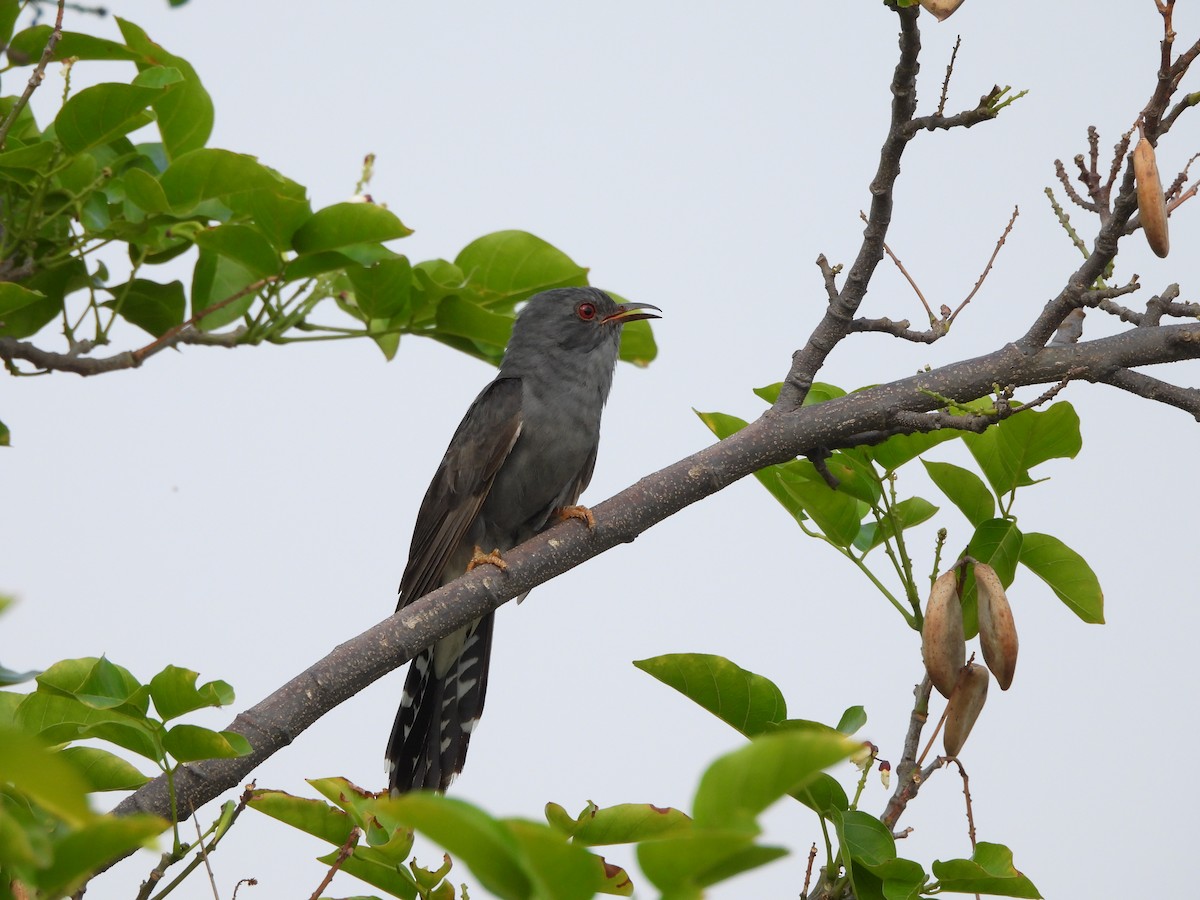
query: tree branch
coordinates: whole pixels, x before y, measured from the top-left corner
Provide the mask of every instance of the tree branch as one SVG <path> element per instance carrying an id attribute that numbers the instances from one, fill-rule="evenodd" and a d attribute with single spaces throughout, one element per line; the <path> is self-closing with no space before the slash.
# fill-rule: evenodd
<path id="1" fill-rule="evenodd" d="M 386 620 L 340 646 L 264 700 L 234 718 L 228 728 L 247 737 L 254 752 L 243 758 L 208 760 L 179 768 L 174 778 L 181 816 L 242 782 L 253 769 L 288 744 L 324 714 L 443 637 L 517 596 L 620 544 L 630 542 L 650 527 L 763 467 L 793 459 L 808 448 L 845 446 L 864 432 L 917 427 L 905 414 L 929 412 L 943 406 L 940 396 L 968 400 L 991 394 L 996 383 L 1015 387 L 1062 382 L 1067 376 L 1105 382 L 1124 368 L 1200 358 L 1200 323 L 1141 329 L 1072 346 L 1046 348 L 1028 355 L 1013 343 L 992 353 L 788 413 L 772 410 L 736 434 L 643 479 L 593 509 L 597 521 L 594 530 L 566 521 L 505 554 L 508 568 L 503 574 L 484 566 L 408 605 Z M 159 777 L 117 805 L 115 813 L 151 812 L 169 819 L 170 809 L 165 780 Z"/>
<path id="2" fill-rule="evenodd" d="M 793 356 L 793 364 L 772 409 L 782 413 L 800 407 L 812 384 L 815 375 L 833 349 L 850 331 L 854 316 L 861 304 L 874 271 L 884 254 L 883 245 L 891 219 L 893 204 L 893 188 L 900 171 L 900 159 L 913 134 L 907 127 L 916 110 L 916 77 L 919 70 L 920 34 L 917 23 L 918 6 L 896 10 L 901 25 L 900 56 L 894 71 L 891 87 L 893 98 L 889 130 L 880 152 L 880 162 L 870 186 L 872 197 L 868 222 L 858 254 L 836 299 L 832 299 L 821 321 L 813 331 L 807 344 Z"/>
<path id="3" fill-rule="evenodd" d="M 41 85 L 47 67 L 53 56 L 55 48 L 62 36 L 62 25 L 64 13 L 65 0 L 58 0 L 55 23 L 42 54 L 30 77 L 24 90 L 0 126 L 0 150 L 4 149 L 10 131 L 20 113 L 28 104 L 34 91 Z"/>
<path id="4" fill-rule="evenodd" d="M 44 350 L 30 343 L 7 337 L 0 337 L 0 358 L 9 363 L 20 360 L 32 363 L 42 372 L 59 371 L 71 373 L 86 377 L 140 366 L 144 359 L 162 350 L 181 344 L 220 346 L 230 348 L 238 345 L 246 332 L 244 328 L 218 333 L 201 332 L 190 325 L 176 332 L 168 338 L 165 336 L 137 351 L 127 351 L 107 357 L 96 358 L 80 355 L 81 351 L 77 349 L 65 354 Z"/>

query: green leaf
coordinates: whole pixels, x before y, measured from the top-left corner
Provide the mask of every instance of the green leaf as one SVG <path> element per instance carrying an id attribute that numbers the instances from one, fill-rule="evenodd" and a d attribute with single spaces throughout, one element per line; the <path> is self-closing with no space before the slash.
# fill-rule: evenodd
<path id="1" fill-rule="evenodd" d="M 389 801 L 399 819 L 424 834 L 469 868 L 479 880 L 484 889 L 502 898 L 526 898 L 533 894 L 533 886 L 522 862 L 519 844 L 510 830 L 501 823 L 476 807 L 455 798 L 417 792 Z"/>
<path id="2" fill-rule="evenodd" d="M 853 859 L 869 867 L 878 866 L 896 858 L 895 840 L 889 829 L 874 816 L 859 810 L 849 810 L 834 819 L 843 851 Z"/>
<path id="3" fill-rule="evenodd" d="M 13 313 L 37 303 L 42 303 L 46 301 L 46 296 L 38 291 L 30 290 L 12 282 L 0 282 L 0 334 L 7 333 L 7 319 Z"/>
<path id="4" fill-rule="evenodd" d="M 346 273 L 354 288 L 356 305 L 367 320 L 380 319 L 390 319 L 409 311 L 412 281 L 412 268 L 408 259 L 402 256 L 381 261 L 370 267 L 355 265 L 347 266 Z"/>
<path id="5" fill-rule="evenodd" d="M 813 382 L 802 406 L 810 406 L 847 395 L 846 391 L 834 385 L 820 382 Z M 753 389 L 755 394 L 770 404 L 775 403 L 782 388 L 782 381 L 767 386 Z"/>
<path id="6" fill-rule="evenodd" d="M 693 814 L 696 825 L 701 827 L 743 830 L 749 834 L 757 833 L 757 816 L 775 801 L 806 784 L 824 769 L 856 752 L 863 745 L 841 734 L 806 731 L 785 731 L 753 737 L 749 744 L 718 759 L 704 773 L 695 797 Z"/>
<path id="7" fill-rule="evenodd" d="M 350 857 L 340 864 L 341 870 L 393 896 L 408 900 L 414 900 L 418 895 L 416 883 L 413 877 L 403 865 L 403 859 L 395 860 L 386 857 L 382 858 L 371 849 L 358 846 Z M 317 859 L 326 866 L 334 866 L 341 858 L 341 851 L 336 850 Z M 372 898 L 361 898 L 361 900 L 372 900 Z"/>
<path id="8" fill-rule="evenodd" d="M 229 301 L 250 285 L 260 280 L 255 273 L 228 257 L 203 249 L 199 253 L 193 272 L 192 291 L 192 316 L 198 316 L 209 310 L 196 324 L 201 330 L 210 331 L 215 330 L 236 320 L 246 313 L 256 300 L 257 292 L 251 292 Z"/>
<path id="9" fill-rule="evenodd" d="M 111 710 L 93 708 L 70 696 L 59 695 L 39 690 L 24 697 L 17 708 L 15 721 L 24 730 L 41 735 L 50 743 L 62 743 L 84 737 L 97 737 L 125 748 L 154 761 L 159 761 L 162 755 L 153 724 L 142 718 Z"/>
<path id="10" fill-rule="evenodd" d="M 260 230 L 278 248 L 290 248 L 292 237 L 298 227 L 312 216 L 304 188 L 258 162 L 253 157 L 224 150 L 203 148 L 179 155 L 162 174 L 160 182 L 174 215 L 190 216 L 206 201 L 218 199 L 241 217 L 253 219 Z"/>
<path id="11" fill-rule="evenodd" d="M 197 688 L 196 683 L 199 673 L 169 664 L 150 681 L 150 695 L 158 713 L 165 722 L 197 709 L 224 706 L 233 703 L 235 698 L 232 687 L 224 681 L 215 681 L 206 683 Z"/>
<path id="12" fill-rule="evenodd" d="M 157 337 L 183 322 L 186 303 L 183 285 L 178 281 L 163 284 L 143 279 L 137 279 L 128 283 L 105 288 L 115 299 L 102 304 L 110 308 L 115 308 L 121 317 Z"/>
<path id="13" fill-rule="evenodd" d="M 146 213 L 153 214 L 166 213 L 169 209 L 169 204 L 161 185 L 156 177 L 142 168 L 132 167 L 120 177 L 124 185 L 126 198 Z"/>
<path id="14" fill-rule="evenodd" d="M 185 59 L 171 54 L 152 41 L 140 27 L 120 17 L 115 17 L 128 46 L 142 55 L 144 61 L 137 62 L 140 72 L 150 71 L 152 67 L 172 67 L 180 72 L 183 83 L 154 103 L 158 126 L 168 157 L 174 158 L 188 151 L 203 147 L 211 133 L 214 120 L 213 103 L 194 69 Z"/>
<path id="15" fill-rule="evenodd" d="M 535 895 L 550 900 L 590 900 L 603 882 L 603 862 L 583 848 L 570 843 L 560 834 L 543 824 L 521 820 L 508 819 L 504 823 L 517 842 L 525 867 L 535 886 Z"/>
<path id="16" fill-rule="evenodd" d="M 81 828 L 70 832 L 55 846 L 53 863 L 38 876 L 42 895 L 55 897 L 71 894 L 89 877 L 105 864 L 117 860 L 130 851 L 146 845 L 167 827 L 168 823 L 156 817 L 144 815 L 135 815 L 119 818 L 110 815 L 96 818 Z"/>
<path id="17" fill-rule="evenodd" d="M 25 732 L 6 727 L 0 727 L 0 784 L 10 784 L 24 795 L 50 812 L 72 825 L 81 826 L 93 817 L 87 803 L 88 786 L 82 775 L 65 759 L 47 747 L 44 742 Z"/>
<path id="18" fill-rule="evenodd" d="M 935 861 L 932 865 L 933 874 L 940 882 L 941 890 L 964 893 L 975 893 L 1040 900 L 1041 896 L 1029 879 L 1013 866 L 1012 851 L 1003 845 L 979 841 L 970 860 L 959 859 L 944 861 Z"/>
<path id="19" fill-rule="evenodd" d="M 619 356 L 620 360 L 641 367 L 645 367 L 657 357 L 657 345 L 650 324 L 646 321 L 640 320 L 631 322 L 622 326 L 622 332 Z"/>
<path id="20" fill-rule="evenodd" d="M 994 569 L 1005 587 L 1010 586 L 1015 576 L 1016 566 L 1021 554 L 1023 535 L 1012 520 L 998 518 L 979 523 L 967 548 L 967 553 L 978 561 L 988 564 Z M 977 589 L 973 571 L 969 566 L 962 594 L 965 637 L 970 640 L 977 632 Z"/>
<path id="21" fill-rule="evenodd" d="M 832 489 L 820 476 L 811 462 L 807 460 L 799 460 L 794 463 L 777 469 L 775 473 L 782 489 L 793 498 L 820 529 L 836 546 L 847 548 L 852 545 L 861 528 L 861 521 L 868 509 L 865 503 L 845 493 Z"/>
<path id="22" fill-rule="evenodd" d="M 71 697 L 94 709 L 114 709 L 137 716 L 144 716 L 149 708 L 146 688 L 126 669 L 104 658 L 88 657 L 58 661 L 36 678 L 40 690 Z"/>
<path id="23" fill-rule="evenodd" d="M 1084 621 L 1093 624 L 1104 624 L 1103 594 L 1097 577 L 1089 565 L 1080 555 L 1053 536 L 1039 533 L 1024 533 L 1020 550 L 1019 561 L 1045 582 L 1062 602 Z"/>
<path id="24" fill-rule="evenodd" d="M 55 120 L 56 134 L 67 151 L 76 154 L 110 141 L 150 123 L 154 118 L 144 110 L 164 92 L 162 87 L 103 83 L 82 90 L 64 103 Z"/>
<path id="25" fill-rule="evenodd" d="M 260 812 L 339 847 L 346 842 L 355 823 L 346 813 L 320 800 L 299 797 L 275 790 L 253 790 L 247 805 Z"/>
<path id="26" fill-rule="evenodd" d="M 30 670 L 19 672 L 0 666 L 0 686 L 10 686 L 31 680 L 40 674 L 40 670 Z M 0 422 L 0 446 L 7 446 L 8 432 L 6 427 Z"/>
<path id="27" fill-rule="evenodd" d="M 634 662 L 635 666 L 678 691 L 746 736 L 761 734 L 773 724 L 784 720 L 787 715 L 784 697 L 776 685 L 768 679 L 742 668 L 725 658 L 713 655 L 680 653 L 664 655 Z"/>
<path id="28" fill-rule="evenodd" d="M 86 34 L 64 31 L 52 54 L 52 61 L 60 61 L 73 57 L 83 60 L 137 60 L 140 55 L 119 43 Z M 9 59 L 19 65 L 32 65 L 38 62 L 53 29 L 50 25 L 38 25 L 27 29 L 14 36 L 8 48 Z"/>
<path id="29" fill-rule="evenodd" d="M 836 813 L 846 811 L 849 806 L 849 799 L 841 785 L 831 776 L 822 772 L 806 785 L 789 792 L 793 797 L 828 820 L 832 820 Z"/>
<path id="30" fill-rule="evenodd" d="M 854 452 L 836 451 L 825 460 L 826 467 L 838 482 L 837 490 L 870 504 L 877 503 L 882 493 L 882 484 L 875 470 L 870 463 L 860 458 Z"/>
<path id="31" fill-rule="evenodd" d="M 450 335 L 465 338 L 474 344 L 482 353 L 483 358 L 497 364 L 511 335 L 513 323 L 512 317 L 492 312 L 482 306 L 457 296 L 448 296 L 439 303 L 437 310 L 437 328 L 441 335 Z"/>
<path id="32" fill-rule="evenodd" d="M 875 548 L 894 536 L 896 527 L 903 531 L 921 524 L 934 516 L 939 509 L 921 497 L 912 497 L 898 502 L 892 508 L 892 516 L 886 516 L 877 523 L 868 523 L 854 541 L 855 546 L 864 551 Z"/>
<path id="33" fill-rule="evenodd" d="M 254 751 L 248 740 L 240 734 L 229 731 L 215 731 L 199 726 L 188 724 L 177 724 L 168 731 L 163 740 L 164 748 L 179 762 L 190 762 L 203 759 L 222 758 L 233 758 L 248 755 Z"/>
<path id="34" fill-rule="evenodd" d="M 864 448 L 878 464 L 888 472 L 895 470 L 938 444 L 961 437 L 960 433 L 947 429 L 933 432 L 895 435 L 877 445 Z"/>
<path id="35" fill-rule="evenodd" d="M 0 5 L 0 46 L 7 46 L 13 34 L 14 25 L 24 5 L 18 0 L 1 0 Z"/>
<path id="36" fill-rule="evenodd" d="M 1028 471 L 1038 465 L 1053 458 L 1074 458 L 1082 445 L 1078 415 L 1068 402 L 1058 402 L 1043 411 L 1029 410 L 1018 412 L 982 433 L 965 435 L 964 440 L 997 495 L 1002 498 L 1018 487 L 1035 483 Z"/>
<path id="37" fill-rule="evenodd" d="M 835 729 L 847 735 L 852 735 L 867 724 L 867 715 L 863 706 L 857 705 L 849 707 L 845 710 Z"/>
<path id="38" fill-rule="evenodd" d="M 657 807 L 650 804 L 627 803 L 605 808 L 598 808 L 591 803 L 573 820 L 559 804 L 547 803 L 546 808 L 547 821 L 554 827 L 581 845 L 592 846 L 634 843 L 682 834 L 691 829 L 691 819 L 678 809 Z"/>
<path id="39" fill-rule="evenodd" d="M 151 780 L 134 766 L 122 758 L 100 748 L 75 746 L 58 751 L 61 757 L 71 764 L 83 777 L 90 791 L 94 792 L 135 790 Z"/>
<path id="40" fill-rule="evenodd" d="M 458 254 L 454 262 L 473 289 L 479 294 L 484 305 L 496 312 L 510 313 L 517 303 L 541 291 L 553 288 L 587 285 L 587 269 L 578 265 L 560 250 L 540 238 L 523 231 L 510 230 L 488 234 L 473 241 Z"/>
<path id="41" fill-rule="evenodd" d="M 919 900 L 923 896 L 928 877 L 920 864 L 903 858 L 895 858 L 881 864 L 869 867 L 869 871 L 882 881 L 881 889 L 884 900 Z"/>
<path id="42" fill-rule="evenodd" d="M 327 207 L 316 212 L 296 231 L 292 239 L 293 249 L 302 254 L 317 253 L 369 242 L 378 242 L 405 237 L 412 233 L 395 215 L 384 207 L 368 203 L 343 202 Z"/>
<path id="43" fill-rule="evenodd" d="M 237 263 L 247 271 L 258 278 L 276 275 L 280 272 L 283 264 L 280 254 L 266 237 L 256 228 L 241 224 L 223 224 L 197 233 L 193 239 L 196 245 L 221 255 Z"/>
<path id="44" fill-rule="evenodd" d="M 659 889 L 662 897 L 677 900 L 703 897 L 703 888 L 719 880 L 773 860 L 780 855 L 775 848 L 759 847 L 753 843 L 753 837 L 743 832 L 719 829 L 707 829 L 682 836 L 640 843 L 637 849 L 638 863 L 648 879 Z"/>
<path id="45" fill-rule="evenodd" d="M 36 172 L 44 171 L 48 165 L 55 152 L 55 144 L 50 141 L 42 141 L 0 153 L 0 169 L 30 170 Z"/>
<path id="46" fill-rule="evenodd" d="M 971 471 L 950 463 L 926 461 L 922 460 L 923 464 L 932 481 L 964 515 L 972 525 L 976 526 L 995 516 L 995 503 L 991 493 L 981 479 Z"/>

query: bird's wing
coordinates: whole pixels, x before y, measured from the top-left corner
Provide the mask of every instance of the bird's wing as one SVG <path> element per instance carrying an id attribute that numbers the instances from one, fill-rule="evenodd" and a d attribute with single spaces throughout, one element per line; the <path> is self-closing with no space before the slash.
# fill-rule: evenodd
<path id="1" fill-rule="evenodd" d="M 500 467 L 511 451 L 520 433 L 522 387 L 520 378 L 496 378 L 475 399 L 455 433 L 423 500 L 417 517 L 408 561 L 401 582 L 398 609 L 440 586 L 444 569 L 477 515 Z"/>

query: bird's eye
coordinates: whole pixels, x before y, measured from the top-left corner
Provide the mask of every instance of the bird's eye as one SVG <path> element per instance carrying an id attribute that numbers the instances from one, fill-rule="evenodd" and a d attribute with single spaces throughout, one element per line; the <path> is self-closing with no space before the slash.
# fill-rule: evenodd
<path id="1" fill-rule="evenodd" d="M 577 308 L 577 314 L 581 320 L 588 321 L 595 319 L 597 311 L 595 305 L 589 302 L 583 302 Z"/>

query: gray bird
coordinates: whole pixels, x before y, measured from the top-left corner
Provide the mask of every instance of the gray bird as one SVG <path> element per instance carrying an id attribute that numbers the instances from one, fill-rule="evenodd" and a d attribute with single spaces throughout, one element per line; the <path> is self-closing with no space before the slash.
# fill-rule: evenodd
<path id="1" fill-rule="evenodd" d="M 650 304 L 619 303 L 595 288 L 562 288 L 533 296 L 518 316 L 497 377 L 476 397 L 455 433 L 419 509 L 407 564 L 400 585 L 399 608 L 450 582 L 481 561 L 504 567 L 499 555 L 483 555 L 480 548 L 505 552 L 554 524 L 565 513 L 590 520 L 590 513 L 574 505 L 590 480 L 597 455 L 602 410 L 611 387 L 623 323 L 656 317 Z M 464 765 L 469 739 L 484 707 L 494 616 L 489 614 L 421 652 L 412 662 L 386 752 L 390 790 L 394 795 L 421 787 L 444 791 Z"/>

